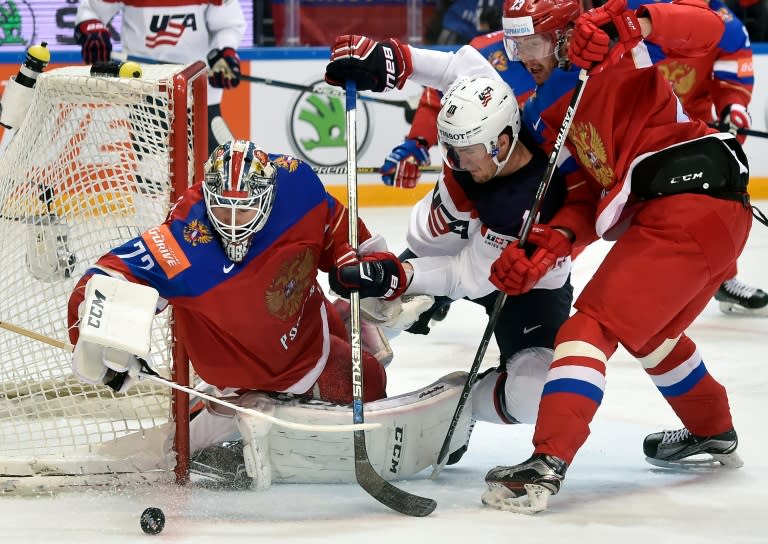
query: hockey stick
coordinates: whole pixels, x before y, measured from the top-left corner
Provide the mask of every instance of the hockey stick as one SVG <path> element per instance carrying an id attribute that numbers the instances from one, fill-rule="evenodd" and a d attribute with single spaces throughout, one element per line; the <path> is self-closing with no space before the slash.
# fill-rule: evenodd
<path id="1" fill-rule="evenodd" d="M 295 430 L 314 432 L 347 432 L 351 431 L 363 433 L 364 430 L 369 430 L 382 427 L 381 423 L 375 423 L 347 425 L 343 424 L 331 425 L 303 424 L 281 419 L 255 410 L 244 407 L 179 384 L 161 377 L 153 370 L 149 366 L 143 359 L 139 358 L 143 368 L 140 372 L 141 377 L 204 399 L 231 409 L 235 411 L 255 416 L 282 427 Z M 74 351 L 74 346 L 67 342 L 60 341 L 25 328 L 5 322 L 0 321 L 0 328 L 7 330 L 69 352 Z"/>
<path id="2" fill-rule="evenodd" d="M 355 468 L 355 473 L 358 484 L 374 498 L 391 509 L 409 516 L 423 517 L 434 511 L 436 504 L 434 500 L 411 494 L 394 486 L 382 478 L 371 465 L 367 452 L 364 431 L 354 431 L 353 436 Z M 350 79 L 346 84 L 347 187 L 348 199 L 348 242 L 355 252 L 358 248 L 358 217 L 357 194 L 356 138 L 356 83 Z M 352 376 L 352 411 L 354 424 L 363 424 L 364 420 L 362 351 L 360 309 L 360 297 L 357 289 L 350 292 L 350 333 Z"/>
<path id="3" fill-rule="evenodd" d="M 240 79 L 246 81 L 253 83 L 257 83 L 304 92 L 340 97 L 344 97 L 344 91 L 327 85 L 317 84 L 312 86 L 248 75 L 243 74 Z M 388 100 L 376 97 L 364 95 L 359 95 L 358 98 L 363 101 L 402 108 L 405 109 L 405 116 L 412 116 L 418 106 L 420 96 L 415 96 L 408 100 Z"/>
<path id="4" fill-rule="evenodd" d="M 586 69 L 582 69 L 579 73 L 579 79 L 573 91 L 569 105 L 563 120 L 536 193 L 529 213 L 524 220 L 518 242 L 521 247 L 526 244 L 532 227 L 539 212 L 555 171 L 560 153 L 572 123 L 575 112 L 581 99 L 588 76 Z M 440 474 L 447 461 L 448 451 L 452 438 L 477 376 L 488 345 L 499 318 L 501 310 L 508 296 L 502 290 L 497 295 L 491 314 L 462 391 L 453 416 L 430 477 L 434 479 Z"/>
<path id="5" fill-rule="evenodd" d="M 737 134 L 742 135 L 758 137 L 764 138 L 768 138 L 768 132 L 761 131 L 753 129 L 740 127 L 736 129 Z M 718 129 L 722 132 L 729 132 L 726 130 L 722 130 L 718 124 L 712 123 L 708 123 L 709 127 Z"/>
<path id="6" fill-rule="evenodd" d="M 341 174 L 346 174 L 349 167 L 345 166 L 325 166 L 313 167 L 313 170 L 317 173 L 322 175 Z M 358 166 L 355 171 L 359 174 L 380 174 L 380 167 Z M 442 166 L 423 166 L 419 167 L 419 172 L 432 172 L 437 173 L 442 171 Z"/>
<path id="7" fill-rule="evenodd" d="M 264 78 L 241 73 L 240 80 L 252 83 L 260 84 L 304 92 L 341 97 L 345 96 L 344 91 L 333 87 L 320 84 L 312 86 L 268 78 Z M 420 96 L 415 96 L 407 100 L 388 100 L 376 97 L 359 95 L 359 99 L 365 101 L 402 108 L 405 110 L 406 117 L 412 119 L 419 102 Z M 125 58 L 131 61 L 147 64 L 161 64 L 164 62 L 145 57 L 130 55 Z M 121 55 L 113 55 L 113 59 L 122 61 Z"/>

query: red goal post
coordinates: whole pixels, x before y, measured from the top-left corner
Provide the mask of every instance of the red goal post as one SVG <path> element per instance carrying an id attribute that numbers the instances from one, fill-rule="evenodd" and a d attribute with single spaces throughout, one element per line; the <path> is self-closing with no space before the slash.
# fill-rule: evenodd
<path id="1" fill-rule="evenodd" d="M 145 65 L 141 79 L 91 77 L 87 66 L 52 69 L 38 77 L 32 106 L 0 158 L 0 321 L 31 330 L 67 342 L 66 300 L 78 278 L 99 256 L 164 220 L 173 202 L 190 185 L 200 179 L 207 154 L 207 71 L 203 61 L 188 65 Z M 111 486 L 162 480 L 187 482 L 189 449 L 188 395 L 142 381 L 124 394 L 79 383 L 71 374 L 69 353 L 0 328 L 0 492 L 18 492 L 78 486 Z M 186 386 L 190 383 L 188 358 L 182 344 L 174 341 L 172 307 L 157 315 L 153 329 L 153 362 L 161 374 Z"/>

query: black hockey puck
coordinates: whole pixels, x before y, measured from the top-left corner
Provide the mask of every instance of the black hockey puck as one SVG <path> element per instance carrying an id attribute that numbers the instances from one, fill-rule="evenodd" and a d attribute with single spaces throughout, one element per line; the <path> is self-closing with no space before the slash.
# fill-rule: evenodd
<path id="1" fill-rule="evenodd" d="M 144 510 L 140 518 L 140 526 L 144 533 L 151 534 L 158 534 L 163 530 L 165 523 L 165 517 L 163 512 L 161 509 L 154 507 L 149 507 Z"/>

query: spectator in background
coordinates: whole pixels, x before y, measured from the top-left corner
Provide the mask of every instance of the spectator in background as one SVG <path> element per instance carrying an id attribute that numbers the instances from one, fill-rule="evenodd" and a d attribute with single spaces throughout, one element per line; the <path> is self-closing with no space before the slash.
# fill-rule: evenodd
<path id="1" fill-rule="evenodd" d="M 475 37 L 501 29 L 501 0 L 456 0 L 444 6 L 435 16 L 440 18 L 440 27 L 434 42 L 441 45 L 452 44 L 467 44 Z"/>
<path id="2" fill-rule="evenodd" d="M 104 0 L 81 0 L 75 20 L 75 40 L 82 48 L 82 57 L 86 64 L 109 61 L 112 50 L 111 38 L 107 25 L 118 12 L 122 11 L 122 33 L 123 53 L 138 59 L 149 59 L 160 62 L 187 64 L 199 60 L 206 60 L 209 67 L 208 112 L 209 125 L 208 146 L 210 152 L 218 145 L 232 139 L 232 135 L 222 117 L 220 106 L 223 90 L 235 87 L 240 83 L 240 61 L 236 50 L 244 35 L 246 24 L 238 0 L 190 2 L 158 3 L 127 3 Z"/>

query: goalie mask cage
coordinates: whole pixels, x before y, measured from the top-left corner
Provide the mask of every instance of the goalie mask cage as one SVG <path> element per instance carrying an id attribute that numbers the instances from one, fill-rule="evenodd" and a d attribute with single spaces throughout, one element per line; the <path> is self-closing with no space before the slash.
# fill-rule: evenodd
<path id="1" fill-rule="evenodd" d="M 164 220 L 174 199 L 191 183 L 202 178 L 202 166 L 207 155 L 206 68 L 201 61 L 186 67 L 179 65 L 146 65 L 140 79 L 91 77 L 87 66 L 52 69 L 39 77 L 28 115 L 0 158 L 0 320 L 67 343 L 67 299 L 77 280 L 102 254 Z M 71 373 L 71 353 L 0 328 L 0 492 L 46 491 L 75 486 L 117 486 L 139 482 L 186 481 L 188 462 L 188 396 L 145 380 L 122 394 L 114 394 L 108 387 L 83 385 Z M 186 385 L 189 381 L 189 363 L 182 346 L 172 341 L 172 309 L 167 309 L 154 319 L 152 335 L 152 365 L 161 375 Z"/>

